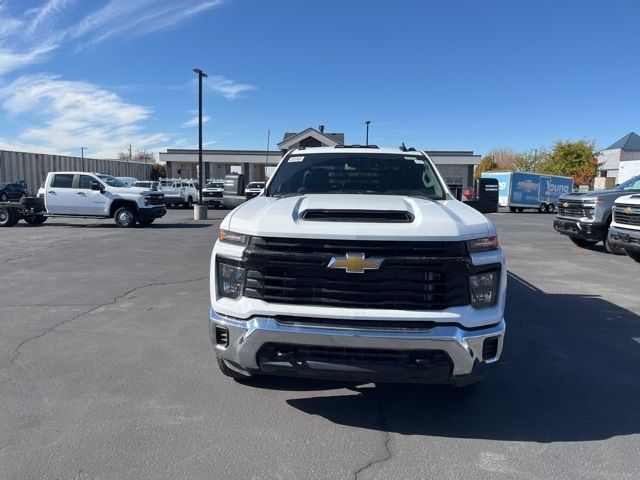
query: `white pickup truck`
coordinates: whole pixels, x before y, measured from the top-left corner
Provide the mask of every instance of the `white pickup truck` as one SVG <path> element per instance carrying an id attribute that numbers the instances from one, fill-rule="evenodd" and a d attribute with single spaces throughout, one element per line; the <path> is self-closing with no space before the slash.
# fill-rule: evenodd
<path id="1" fill-rule="evenodd" d="M 151 190 L 126 186 L 110 175 L 85 172 L 49 172 L 37 198 L 27 198 L 24 202 L 10 206 L 6 204 L 0 205 L 0 226 L 11 226 L 21 219 L 30 224 L 41 224 L 49 217 L 112 218 L 119 227 L 127 228 L 136 224 L 149 225 L 156 219 L 166 215 L 163 193 Z"/>
<path id="2" fill-rule="evenodd" d="M 199 195 L 197 182 L 189 180 L 168 180 L 166 179 L 161 181 L 162 189 L 165 199 L 165 204 L 168 206 L 175 206 L 179 205 L 188 208 L 192 207 L 194 203 L 198 203 Z"/>
<path id="3" fill-rule="evenodd" d="M 631 258 L 637 262 L 640 262 L 640 194 L 635 194 L 616 198 L 613 210 L 613 216 L 609 231 L 609 241 L 617 247 L 622 250 Z"/>
<path id="4" fill-rule="evenodd" d="M 371 381 L 447 383 L 465 387 L 482 379 L 485 369 L 500 359 L 505 331 L 506 270 L 496 228 L 488 218 L 454 198 L 427 154 L 413 149 L 387 149 L 340 146 L 335 148 L 305 148 L 286 153 L 262 195 L 234 209 L 222 222 L 210 263 L 210 336 L 222 374 L 244 380 L 264 374 Z"/>

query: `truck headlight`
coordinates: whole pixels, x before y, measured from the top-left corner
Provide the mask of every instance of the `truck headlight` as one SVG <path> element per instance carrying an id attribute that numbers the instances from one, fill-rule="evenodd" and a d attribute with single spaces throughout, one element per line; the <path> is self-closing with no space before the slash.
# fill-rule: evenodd
<path id="1" fill-rule="evenodd" d="M 493 270 L 470 275 L 469 281 L 471 300 L 471 305 L 475 308 L 484 308 L 492 306 L 496 303 L 498 288 L 499 270 Z"/>
<path id="2" fill-rule="evenodd" d="M 235 244 L 240 245 L 246 245 L 249 239 L 249 235 L 242 234 L 240 233 L 227 230 L 220 229 L 218 233 L 218 240 L 222 242 Z"/>
<path id="3" fill-rule="evenodd" d="M 217 266 L 217 278 L 218 292 L 221 296 L 233 299 L 237 299 L 242 295 L 245 277 L 245 270 L 242 266 L 241 262 L 227 259 L 218 259 Z"/>
<path id="4" fill-rule="evenodd" d="M 498 236 L 491 236 L 487 237 L 479 238 L 467 241 L 467 247 L 469 252 L 480 252 L 484 251 L 495 250 L 499 248 L 499 243 Z"/>

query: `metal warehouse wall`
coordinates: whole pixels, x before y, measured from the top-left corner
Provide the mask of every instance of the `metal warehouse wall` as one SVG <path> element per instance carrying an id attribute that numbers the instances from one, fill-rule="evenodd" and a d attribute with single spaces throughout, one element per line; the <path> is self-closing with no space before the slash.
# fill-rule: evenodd
<path id="1" fill-rule="evenodd" d="M 152 165 L 139 162 L 125 162 L 117 160 L 110 160 L 64 156 L 23 152 L 17 152 L 0 150 L 0 182 L 26 181 L 27 189 L 31 194 L 35 194 L 46 177 L 47 173 L 51 171 L 84 171 L 109 174 L 120 177 L 132 177 L 142 180 L 147 180 L 150 176 Z"/>

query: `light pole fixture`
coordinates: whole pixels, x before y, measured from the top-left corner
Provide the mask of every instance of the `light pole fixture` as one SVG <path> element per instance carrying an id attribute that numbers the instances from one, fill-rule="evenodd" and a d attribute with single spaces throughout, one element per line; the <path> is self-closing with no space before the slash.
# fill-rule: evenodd
<path id="1" fill-rule="evenodd" d="M 198 205 L 202 205 L 203 172 L 203 155 L 202 151 L 203 143 L 203 120 L 202 97 L 202 86 L 203 78 L 209 76 L 197 67 L 192 70 L 198 75 L 198 88 L 199 122 L 199 147 L 198 151 L 199 159 L 198 163 L 199 167 L 198 176 L 198 189 L 199 193 L 198 200 Z"/>
<path id="2" fill-rule="evenodd" d="M 366 128 L 366 141 L 365 145 L 368 146 L 369 144 L 369 126 L 371 123 L 372 122 L 368 120 L 365 122 Z"/>

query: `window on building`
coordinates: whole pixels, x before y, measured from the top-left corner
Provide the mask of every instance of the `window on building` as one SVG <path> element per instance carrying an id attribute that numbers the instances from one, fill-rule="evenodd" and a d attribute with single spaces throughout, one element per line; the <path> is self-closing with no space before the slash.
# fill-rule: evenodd
<path id="1" fill-rule="evenodd" d="M 464 179 L 461 177 L 445 177 L 445 182 L 451 191 L 452 194 L 456 199 L 461 200 L 463 191 Z"/>

